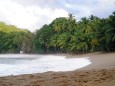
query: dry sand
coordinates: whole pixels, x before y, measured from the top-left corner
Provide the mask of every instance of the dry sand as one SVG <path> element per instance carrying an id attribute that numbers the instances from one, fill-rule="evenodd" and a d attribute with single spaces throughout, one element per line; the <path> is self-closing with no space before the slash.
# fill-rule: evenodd
<path id="1" fill-rule="evenodd" d="M 87 54 L 77 56 L 79 57 L 83 57 L 85 56 L 90 57 L 91 62 L 93 62 L 93 63 L 85 67 L 78 70 L 65 72 L 50 72 L 34 74 L 26 74 L 24 75 L 14 76 L 0 77 L 0 86 L 115 86 L 115 53 L 109 53 L 103 54 L 98 53 L 94 54 Z M 75 54 L 74 56 L 70 56 L 73 57 L 77 57 Z"/>

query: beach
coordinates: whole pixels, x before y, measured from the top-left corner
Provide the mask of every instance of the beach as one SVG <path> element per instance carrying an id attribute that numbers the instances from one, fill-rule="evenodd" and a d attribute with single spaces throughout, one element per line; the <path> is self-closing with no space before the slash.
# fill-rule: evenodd
<path id="1" fill-rule="evenodd" d="M 79 58 L 86 57 L 91 57 L 88 59 L 92 62 L 91 64 L 81 68 L 73 71 L 59 72 L 54 72 L 50 71 L 43 73 L 26 74 L 16 76 L 14 75 L 9 76 L 5 77 L 0 77 L 0 86 L 115 86 L 115 53 L 94 53 L 92 54 L 73 55 L 68 55 L 69 58 L 76 58 L 81 57 Z"/>

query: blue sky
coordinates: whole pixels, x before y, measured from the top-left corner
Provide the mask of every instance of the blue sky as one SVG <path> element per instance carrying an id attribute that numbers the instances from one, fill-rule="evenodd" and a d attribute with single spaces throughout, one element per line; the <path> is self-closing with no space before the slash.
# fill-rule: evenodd
<path id="1" fill-rule="evenodd" d="M 109 16 L 114 10 L 115 12 L 115 0 L 0 0 L 0 21 L 2 21 L 8 24 L 11 24 L 21 28 L 26 28 L 33 32 L 34 31 L 37 29 L 39 29 L 42 25 L 47 24 L 48 24 L 53 20 L 58 17 L 67 17 L 68 15 L 68 13 L 72 13 L 76 18 L 78 20 L 83 17 L 88 17 L 92 14 L 101 18 L 104 18 Z"/>

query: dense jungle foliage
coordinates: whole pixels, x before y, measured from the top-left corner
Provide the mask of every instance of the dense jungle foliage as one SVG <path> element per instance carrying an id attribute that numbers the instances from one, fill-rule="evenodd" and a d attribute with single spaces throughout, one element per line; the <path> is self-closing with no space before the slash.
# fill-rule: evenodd
<path id="1" fill-rule="evenodd" d="M 34 35 L 33 37 L 32 33 L 27 30 L 23 30 L 16 27 L 12 25 L 6 25 L 5 23 L 1 22 L 0 23 L 0 53 L 19 53 L 20 51 L 24 51 L 26 53 L 32 52 L 33 47 L 32 43 L 33 41 L 32 42 Z"/>
<path id="2" fill-rule="evenodd" d="M 84 53 L 93 52 L 102 51 L 106 51 L 110 52 L 111 51 L 115 51 L 115 12 L 112 12 L 114 13 L 107 18 L 102 18 L 102 19 L 96 16 L 91 15 L 89 18 L 83 17 L 80 21 L 76 21 L 75 17 L 71 14 L 70 13 L 68 18 L 63 17 L 59 18 L 57 18 L 52 22 L 48 25 L 45 25 L 40 29 L 36 31 L 36 37 L 35 35 L 34 45 L 37 52 L 42 53 Z"/>
<path id="3" fill-rule="evenodd" d="M 79 21 L 78 22 L 72 14 L 71 15 L 70 13 L 68 17 L 63 17 L 57 18 L 48 25 L 45 24 L 45 25 L 34 33 L 32 33 L 25 29 L 21 29 L 16 27 L 12 25 L 8 25 L 2 22 L 0 22 L 0 53 L 20 53 L 18 52 L 23 51 L 26 53 L 84 53 L 102 51 L 109 51 L 107 52 L 115 51 L 115 12 L 114 12 L 107 18 L 100 18 L 96 16 L 91 15 L 89 18 L 84 17 Z"/>

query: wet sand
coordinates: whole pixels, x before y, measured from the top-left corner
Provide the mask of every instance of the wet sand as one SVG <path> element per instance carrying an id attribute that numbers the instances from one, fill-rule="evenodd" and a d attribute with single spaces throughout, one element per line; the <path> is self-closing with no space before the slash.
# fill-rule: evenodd
<path id="1" fill-rule="evenodd" d="M 77 56 L 75 55 L 70 56 L 73 57 L 81 57 L 81 58 L 85 56 L 90 57 L 89 59 L 91 60 L 92 64 L 89 65 L 85 67 L 74 71 L 62 72 L 51 72 L 41 73 L 33 74 L 29 74 L 14 76 L 0 77 L 0 86 L 115 86 L 115 53 L 108 53 L 104 54 L 100 53 L 95 53 L 97 54 L 86 54 Z"/>

